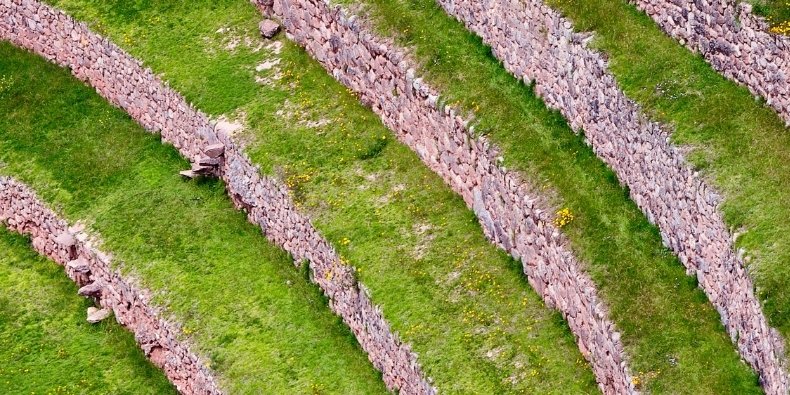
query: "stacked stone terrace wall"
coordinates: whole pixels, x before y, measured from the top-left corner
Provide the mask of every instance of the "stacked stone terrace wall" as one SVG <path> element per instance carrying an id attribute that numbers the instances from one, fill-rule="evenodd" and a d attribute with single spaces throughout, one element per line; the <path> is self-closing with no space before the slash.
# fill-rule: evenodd
<path id="1" fill-rule="evenodd" d="M 297 262 L 308 261 L 314 280 L 328 298 L 330 307 L 349 326 L 376 369 L 382 372 L 385 384 L 391 389 L 410 394 L 432 394 L 436 391 L 424 376 L 415 353 L 392 332 L 380 309 L 371 302 L 368 291 L 356 281 L 352 268 L 340 263 L 339 255 L 312 225 L 309 219 L 297 211 L 288 190 L 281 181 L 262 175 L 223 129 L 214 127 L 208 117 L 188 104 L 180 94 L 168 87 L 148 69 L 144 69 L 141 63 L 115 45 L 59 10 L 34 0 L 0 0 L 0 37 L 40 55 L 57 64 L 69 68 L 75 76 L 93 86 L 101 96 L 124 110 L 149 131 L 160 133 L 163 141 L 173 145 L 192 162 L 196 162 L 208 146 L 221 143 L 226 148 L 216 173 L 226 184 L 228 192 L 235 205 L 245 211 L 250 221 L 260 226 L 269 240 L 288 251 Z"/>
<path id="2" fill-rule="evenodd" d="M 727 77 L 744 85 L 755 95 L 761 96 L 767 100 L 767 104 L 774 108 L 787 125 L 790 125 L 790 60 L 790 37 L 769 33 L 769 25 L 763 18 L 753 14 L 751 5 L 734 0 L 630 0 L 639 8 L 653 18 L 666 33 L 675 38 L 691 50 L 702 54 L 712 67 Z"/>
<path id="3" fill-rule="evenodd" d="M 664 243 L 678 255 L 690 274 L 698 277 L 700 285 L 719 312 L 723 323 L 744 359 L 757 371 L 767 392 L 787 394 L 788 381 L 783 360 L 783 343 L 776 331 L 769 327 L 753 288 L 752 281 L 734 250 L 732 238 L 718 209 L 719 197 L 689 166 L 678 149 L 671 144 L 666 130 L 646 118 L 639 106 L 627 98 L 607 69 L 607 65 L 602 55 L 587 48 L 586 43 L 591 35 L 573 32 L 572 24 L 539 0 L 438 0 L 447 12 L 464 22 L 469 29 L 481 36 L 508 71 L 528 83 L 535 82 L 537 94 L 551 107 L 559 110 L 575 130 L 582 129 L 597 155 L 609 165 L 629 188 L 631 197 L 653 223 L 659 226 Z"/>
<path id="4" fill-rule="evenodd" d="M 160 311 L 149 304 L 151 294 L 112 268 L 110 256 L 94 247 L 87 234 L 78 227 L 70 227 L 42 202 L 38 198 L 34 192 L 26 186 L 8 177 L 0 177 L 0 222 L 5 224 L 10 230 L 29 236 L 36 251 L 63 266 L 69 276 L 79 287 L 94 288 L 90 292 L 103 308 L 113 311 L 117 321 L 135 334 L 136 340 L 148 358 L 163 371 L 181 394 L 221 394 L 212 373 L 201 359 L 190 350 L 188 345 L 178 339 L 180 331 L 176 325 L 164 319 Z"/>
<path id="5" fill-rule="evenodd" d="M 552 224 L 552 213 L 523 180 L 498 165 L 496 149 L 484 139 L 474 138 L 465 121 L 452 109 L 438 105 L 438 94 L 415 76 L 414 63 L 394 44 L 376 37 L 354 17 L 347 16 L 344 10 L 323 0 L 252 0 L 266 15 L 277 17 L 283 22 L 289 37 L 307 49 L 335 78 L 358 94 L 362 102 L 370 106 L 390 128 L 459 194 L 477 215 L 487 236 L 500 247 L 521 261 L 530 283 L 548 305 L 557 308 L 567 320 L 584 356 L 590 361 L 601 389 L 608 394 L 635 393 L 620 337 L 596 291 L 595 285 L 583 271 L 580 264 L 567 247 L 565 237 Z"/>

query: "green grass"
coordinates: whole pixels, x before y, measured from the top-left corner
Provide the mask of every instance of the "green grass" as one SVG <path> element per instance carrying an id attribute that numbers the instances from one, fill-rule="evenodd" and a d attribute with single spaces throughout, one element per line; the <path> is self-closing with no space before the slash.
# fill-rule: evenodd
<path id="1" fill-rule="evenodd" d="M 672 392 L 682 388 L 690 393 L 736 393 L 756 391 L 754 376 L 740 363 L 718 323 L 718 316 L 710 307 L 693 279 L 686 277 L 682 266 L 672 254 L 662 247 L 657 230 L 648 223 L 618 184 L 613 173 L 602 164 L 582 141 L 582 137 L 573 134 L 559 114 L 547 110 L 530 89 L 511 77 L 478 39 L 464 30 L 460 23 L 453 21 L 431 0 L 393 1 L 370 0 L 357 2 L 366 5 L 380 31 L 395 36 L 403 44 L 412 48 L 423 66 L 421 71 L 429 82 L 441 88 L 452 102 L 458 101 L 465 108 L 477 108 L 482 130 L 503 149 L 506 165 L 520 170 L 536 184 L 556 193 L 555 202 L 558 207 L 569 207 L 577 219 L 566 229 L 576 253 L 589 263 L 589 271 L 600 288 L 624 337 L 635 371 L 644 382 L 644 387 L 655 392 Z"/>
<path id="2" fill-rule="evenodd" d="M 753 6 L 753 12 L 757 15 L 765 17 L 772 28 L 780 28 L 784 35 L 788 34 L 788 28 L 790 21 L 790 3 L 786 0 L 746 0 L 745 2 L 751 3 Z"/>
<path id="3" fill-rule="evenodd" d="M 302 53 L 286 42 L 277 71 L 254 72 L 255 64 L 275 56 L 265 51 L 256 54 L 244 46 L 228 51 L 222 49 L 229 34 L 214 33 L 221 26 L 235 26 L 237 37 L 256 36 L 257 13 L 243 0 L 160 4 L 89 0 L 66 0 L 54 2 L 104 32 L 165 77 L 200 107 L 216 115 L 244 116 L 248 129 L 245 134 L 253 159 L 270 171 L 286 174 L 304 208 L 313 213 L 318 228 L 336 244 L 350 263 L 362 269 L 360 276 L 393 325 L 416 350 L 427 371 L 444 391 L 499 392 L 512 389 L 502 383 L 511 371 L 527 374 L 513 389 L 534 392 L 576 392 L 556 383 L 578 382 L 580 392 L 591 389 L 589 373 L 560 362 L 575 359 L 556 315 L 545 314 L 520 274 L 520 265 L 487 246 L 470 212 L 401 145 L 391 141 L 391 135 L 345 91 Z M 432 0 L 369 1 L 383 30 L 399 32 L 401 41 L 413 47 L 429 80 L 468 107 L 479 106 L 483 128 L 504 149 L 507 165 L 521 170 L 554 197 L 557 206 L 570 207 L 577 219 L 566 229 L 577 254 L 586 261 L 624 337 L 634 368 L 646 388 L 655 392 L 725 393 L 759 393 L 756 377 L 738 358 L 713 309 L 674 256 L 662 247 L 657 230 L 647 222 L 611 173 L 555 112 L 548 111 L 529 89 L 507 74 L 481 42 L 440 11 Z M 269 85 L 255 85 L 255 77 L 283 76 Z M 307 121 L 327 121 L 322 127 L 308 127 Z M 562 347 L 549 351 L 560 338 Z"/>
<path id="4" fill-rule="evenodd" d="M 157 137 L 145 132 L 121 111 L 114 108 L 68 73 L 36 56 L 0 42 L 0 73 L 9 81 L 0 97 L 0 160 L 6 164 L 0 171 L 16 176 L 40 191 L 44 199 L 59 207 L 70 220 L 86 220 L 105 241 L 103 248 L 124 262 L 124 270 L 132 273 L 155 293 L 155 303 L 165 306 L 184 324 L 183 336 L 191 338 L 200 354 L 210 357 L 211 367 L 219 374 L 223 386 L 229 393 L 386 393 L 383 384 L 350 332 L 328 308 L 317 287 L 308 281 L 305 270 L 296 269 L 290 257 L 266 241 L 257 227 L 247 222 L 243 214 L 233 208 L 220 182 L 210 180 L 183 182 L 177 172 L 189 166 L 172 147 L 162 145 Z M 23 330 L 20 335 L 34 337 L 31 330 Z"/>
<path id="5" fill-rule="evenodd" d="M 39 256 L 29 245 L 29 241 L 0 227 L 0 392 L 6 394 L 177 394 L 160 370 L 148 362 L 134 340 L 134 336 L 111 319 L 95 325 L 86 322 L 86 310 L 93 302 L 77 295 L 77 286 L 67 278 L 62 267 Z"/>
<path id="6" fill-rule="evenodd" d="M 571 17 L 580 30 L 595 30 L 597 37 L 596 45 L 610 56 L 612 71 L 628 96 L 640 103 L 652 117 L 675 127 L 674 143 L 691 149 L 690 160 L 726 198 L 723 208 L 726 223 L 733 229 L 747 232 L 738 239 L 738 246 L 746 248 L 750 270 L 770 323 L 778 328 L 786 338 L 790 335 L 790 289 L 785 285 L 790 273 L 790 223 L 786 220 L 790 214 L 790 134 L 776 113 L 752 96 L 746 89 L 720 76 L 699 57 L 690 53 L 672 39 L 664 35 L 648 17 L 621 1 L 582 0 L 571 3 L 559 0 L 549 0 L 551 4 Z"/>
<path id="7" fill-rule="evenodd" d="M 786 337 L 790 334 L 790 293 L 785 284 L 790 274 L 790 223 L 784 220 L 790 216 L 790 148 L 790 135 L 777 115 L 761 101 L 756 101 L 747 90 L 719 75 L 700 57 L 691 53 L 666 35 L 645 15 L 624 1 L 580 0 L 548 0 L 549 4 L 569 17 L 580 31 L 596 31 L 594 46 L 607 53 L 613 74 L 629 96 L 641 104 L 654 118 L 675 126 L 674 143 L 690 149 L 689 159 L 727 199 L 723 207 L 727 224 L 734 229 L 747 231 L 737 243 L 748 251 L 751 272 L 769 319 Z M 575 185 L 586 184 L 602 188 L 605 182 L 587 183 L 584 176 L 558 173 L 559 163 L 585 163 L 581 156 L 569 161 L 539 152 L 528 153 L 528 140 L 523 132 L 528 122 L 516 123 L 515 109 L 528 107 L 533 100 L 528 88 L 505 76 L 502 68 L 494 65 L 488 51 L 463 34 L 457 25 L 449 22 L 438 28 L 439 12 L 433 1 L 427 0 L 389 2 L 371 0 L 362 2 L 370 5 L 380 24 L 390 31 L 397 31 L 402 41 L 414 46 L 432 80 L 463 101 L 467 107 L 480 105 L 484 124 L 488 126 L 494 140 L 505 148 L 505 158 L 521 169 L 538 169 L 560 191 L 563 198 L 584 221 L 589 219 L 587 231 L 606 221 L 609 227 L 598 227 L 601 240 L 607 237 L 620 240 L 621 253 L 633 248 L 649 251 L 649 246 L 657 244 L 658 236 L 647 236 L 644 220 L 622 221 L 633 212 L 627 209 L 616 215 L 619 200 L 614 188 L 609 196 L 602 194 L 594 198 L 601 204 L 597 207 L 568 193 Z M 592 273 L 605 290 L 610 301 L 630 294 L 637 307 L 646 298 L 657 304 L 669 305 L 672 300 L 638 287 L 640 295 L 634 295 L 619 287 L 609 290 L 609 271 L 601 272 L 600 259 L 586 253 L 593 264 Z M 568 143 L 570 137 L 554 134 L 555 140 L 543 144 L 566 144 L 558 155 L 588 155 L 589 149 Z M 619 266 L 621 260 L 643 260 L 637 255 L 619 255 L 613 251 L 606 255 Z M 638 224 L 639 231 L 630 236 L 616 236 L 627 229 L 625 223 Z M 601 242 L 588 244 L 574 228 L 570 232 L 575 243 L 602 246 Z M 665 284 L 670 277 L 656 273 L 654 281 Z M 621 318 L 620 302 L 612 302 L 616 315 Z M 641 316 L 645 322 L 656 322 L 648 318 L 649 312 Z M 631 327 L 618 318 L 618 323 L 627 330 Z M 598 219 L 584 218 L 598 213 Z M 640 243 L 625 242 L 642 238 Z M 619 276 L 623 281 L 631 275 Z"/>
<path id="8" fill-rule="evenodd" d="M 224 50 L 227 37 L 251 37 L 253 49 L 260 43 L 256 33 L 260 14 L 245 1 L 172 3 L 168 6 L 99 1 L 60 3 L 80 17 L 98 24 L 120 43 L 126 35 L 136 37 L 124 45 L 165 75 L 200 107 L 216 113 L 245 114 L 249 130 L 241 137 L 249 142 L 249 152 L 267 171 L 283 173 L 295 190 L 301 206 L 312 214 L 319 229 L 339 247 L 345 260 L 359 268 L 361 281 L 371 289 L 374 302 L 383 305 L 385 316 L 408 343 L 413 345 L 425 370 L 443 393 L 596 393 L 595 381 L 559 314 L 547 309 L 526 283 L 519 265 L 486 241 L 472 213 L 409 149 L 396 142 L 371 112 L 364 108 L 301 50 L 286 42 L 277 69 L 256 74 L 262 78 L 283 75 L 270 85 L 257 85 L 253 68 L 262 61 L 276 57 L 269 51 L 252 52 L 245 44 L 233 51 Z M 237 75 L 236 79 L 214 79 L 217 70 Z M 220 27 L 233 25 L 235 32 L 215 33 Z M 321 127 L 309 127 L 309 122 L 323 121 Z"/>

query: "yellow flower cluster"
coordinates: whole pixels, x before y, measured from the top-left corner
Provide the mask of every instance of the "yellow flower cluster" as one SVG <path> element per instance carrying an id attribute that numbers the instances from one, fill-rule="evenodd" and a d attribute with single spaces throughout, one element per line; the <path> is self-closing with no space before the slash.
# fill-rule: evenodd
<path id="1" fill-rule="evenodd" d="M 656 378 L 662 372 L 659 370 L 656 371 L 644 372 L 641 371 L 637 374 L 633 376 L 631 381 L 637 388 L 641 386 L 645 380 L 651 380 Z"/>
<path id="2" fill-rule="evenodd" d="M 410 325 L 405 331 L 404 333 L 404 337 L 408 339 L 424 334 L 428 329 L 428 328 L 425 324 L 421 323 L 417 323 L 417 324 Z"/>
<path id="3" fill-rule="evenodd" d="M 312 383 L 310 387 L 311 389 L 311 394 L 314 395 L 319 395 L 324 393 L 324 389 L 320 384 Z"/>
<path id="4" fill-rule="evenodd" d="M 569 208 L 564 208 L 556 212 L 556 216 L 554 220 L 554 225 L 558 227 L 558 228 L 562 228 L 570 223 L 574 220 L 574 216 Z"/>
<path id="5" fill-rule="evenodd" d="M 469 308 L 465 308 L 462 315 L 462 319 L 465 324 L 481 325 L 486 326 L 490 326 L 495 322 L 496 316 L 491 313 L 483 311 L 479 311 L 474 309 Z"/>
<path id="6" fill-rule="evenodd" d="M 293 174 L 289 176 L 286 181 L 287 186 L 291 189 L 296 189 L 302 185 L 310 181 L 312 176 L 308 173 L 303 174 Z"/>
<path id="7" fill-rule="evenodd" d="M 770 28 L 769 32 L 776 34 L 786 35 L 790 35 L 790 21 L 785 21 L 781 23 Z"/>

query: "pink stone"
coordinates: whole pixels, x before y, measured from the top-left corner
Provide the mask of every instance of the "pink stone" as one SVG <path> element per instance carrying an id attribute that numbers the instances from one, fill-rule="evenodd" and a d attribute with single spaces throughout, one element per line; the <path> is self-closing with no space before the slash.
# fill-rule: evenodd
<path id="1" fill-rule="evenodd" d="M 269 39 L 273 38 L 280 30 L 280 25 L 275 21 L 268 19 L 266 19 L 259 23 L 259 29 L 261 34 L 264 38 Z"/>
<path id="2" fill-rule="evenodd" d="M 220 143 L 216 144 L 214 144 L 206 146 L 206 147 L 203 151 L 204 154 L 210 158 L 217 158 L 221 156 L 225 153 L 225 145 Z"/>
<path id="3" fill-rule="evenodd" d="M 87 310 L 87 322 L 94 324 L 100 322 L 108 317 L 112 314 L 112 310 L 101 308 L 103 309 L 98 309 L 95 307 L 89 307 Z"/>

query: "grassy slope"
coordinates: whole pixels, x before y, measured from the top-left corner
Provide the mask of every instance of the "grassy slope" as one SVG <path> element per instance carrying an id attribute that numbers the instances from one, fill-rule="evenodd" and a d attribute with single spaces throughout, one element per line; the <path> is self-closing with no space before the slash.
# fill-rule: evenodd
<path id="1" fill-rule="evenodd" d="M 739 362 L 718 322 L 718 316 L 705 301 L 704 293 L 695 288 L 695 281 L 685 276 L 682 266 L 661 244 L 657 230 L 648 223 L 618 184 L 615 177 L 569 129 L 559 115 L 546 109 L 529 88 L 508 75 L 479 40 L 445 15 L 432 0 L 391 1 L 370 0 L 358 2 L 367 5 L 380 30 L 397 36 L 400 42 L 413 48 L 430 82 L 441 87 L 451 102 L 457 100 L 465 107 L 478 109 L 483 129 L 503 148 L 506 163 L 530 175 L 534 182 L 557 192 L 557 206 L 568 206 L 578 219 L 567 229 L 576 252 L 590 264 L 590 272 L 604 293 L 633 358 L 633 366 L 653 391 L 671 391 L 675 388 L 683 388 L 695 393 L 718 393 L 755 391 L 754 379 Z"/>
<path id="2" fill-rule="evenodd" d="M 143 131 L 121 111 L 111 107 L 94 92 L 63 70 L 35 56 L 0 42 L 0 73 L 8 82 L 0 96 L 0 161 L 7 163 L 1 170 L 32 184 L 49 202 L 56 202 L 70 219 L 87 219 L 104 239 L 107 248 L 158 294 L 155 301 L 167 305 L 185 325 L 183 333 L 192 337 L 201 353 L 210 357 L 212 367 L 220 374 L 225 388 L 233 393 L 269 392 L 384 393 L 383 384 L 346 327 L 330 312 L 318 290 L 281 250 L 274 247 L 229 203 L 222 184 L 214 181 L 183 182 L 177 172 L 188 165 L 173 148 L 161 144 L 158 138 Z"/>
<path id="3" fill-rule="evenodd" d="M 162 72 L 193 100 L 216 114 L 244 110 L 251 125 L 254 157 L 268 168 L 285 166 L 306 205 L 318 216 L 320 229 L 339 244 L 351 240 L 344 252 L 352 263 L 362 268 L 361 280 L 372 287 L 376 300 L 382 302 L 394 324 L 421 353 L 430 373 L 441 381 L 443 372 L 432 368 L 431 344 L 441 345 L 447 357 L 463 357 L 465 333 L 453 333 L 461 342 L 437 329 L 418 327 L 419 319 L 438 317 L 451 326 L 459 311 L 426 309 L 420 305 L 432 306 L 425 287 L 411 286 L 415 280 L 430 284 L 449 285 L 437 295 L 459 303 L 457 288 L 474 291 L 495 266 L 446 246 L 468 245 L 466 240 L 441 246 L 436 238 L 431 244 L 438 259 L 401 259 L 420 245 L 419 225 L 426 222 L 457 238 L 456 222 L 445 213 L 433 190 L 417 187 L 420 176 L 409 176 L 415 184 L 403 183 L 410 192 L 399 192 L 395 170 L 415 168 L 414 161 L 399 160 L 393 143 L 379 153 L 377 123 L 368 115 L 355 115 L 348 95 L 331 83 L 303 55 L 285 46 L 283 80 L 293 92 L 284 103 L 282 93 L 261 95 L 253 102 L 254 89 L 249 86 L 253 65 L 243 51 L 236 51 L 236 69 L 227 67 L 235 61 L 222 52 L 185 60 L 181 54 L 200 49 L 217 36 L 211 32 L 219 23 L 232 24 L 241 22 L 242 11 L 235 12 L 236 21 L 218 8 L 213 15 L 157 10 L 167 18 L 156 21 L 148 6 L 97 5 L 84 1 L 62 1 L 70 10 L 107 28 L 110 34 Z M 740 363 L 718 322 L 718 317 L 675 259 L 660 245 L 660 238 L 629 200 L 612 175 L 567 128 L 558 116 L 547 111 L 528 89 L 519 85 L 491 59 L 486 49 L 427 1 L 412 1 L 407 8 L 401 2 L 379 2 L 409 42 L 428 63 L 432 80 L 446 86 L 448 81 L 463 81 L 467 89 L 449 91 L 470 106 L 480 106 L 486 126 L 507 149 L 507 159 L 518 167 L 535 171 L 537 181 L 560 192 L 556 202 L 570 207 L 578 217 L 569 230 L 578 253 L 592 264 L 591 270 L 609 300 L 634 358 L 634 366 L 650 389 L 668 391 L 681 385 L 693 392 L 756 392 L 755 377 Z M 448 282 L 446 264 L 454 258 L 464 263 L 468 280 L 458 283 Z M 476 302 L 468 319 L 495 323 L 508 316 L 485 320 L 486 314 L 473 310 L 492 309 L 496 306 Z M 493 336 L 472 342 L 478 355 L 498 348 L 485 343 L 497 338 L 495 331 Z M 331 124 L 313 132 L 298 122 L 325 118 Z M 271 127 L 281 124 L 284 118 L 297 126 L 283 129 Z M 197 30 L 201 16 L 215 24 Z M 378 153 L 373 160 L 359 161 L 367 152 Z M 254 31 L 253 21 L 244 21 L 243 30 Z M 425 174 L 429 186 L 438 184 L 436 178 Z M 217 69 L 235 78 L 217 78 Z M 513 289 L 499 284 L 489 291 Z M 272 114 L 273 109 L 283 109 L 284 115 Z"/>
<path id="4" fill-rule="evenodd" d="M 785 283 L 790 276 L 790 222 L 786 221 L 790 213 L 790 135 L 777 115 L 761 101 L 757 101 L 746 90 L 716 73 L 701 58 L 690 53 L 670 38 L 666 37 L 652 21 L 622 1 L 581 0 L 570 3 L 560 0 L 549 0 L 553 5 L 569 15 L 581 29 L 597 31 L 596 45 L 610 56 L 612 71 L 629 96 L 644 106 L 655 118 L 675 126 L 674 140 L 677 144 L 691 148 L 690 159 L 727 198 L 723 208 L 729 227 L 748 231 L 737 241 L 750 255 L 750 267 L 769 319 L 786 337 L 790 336 L 790 292 Z"/>
<path id="5" fill-rule="evenodd" d="M 93 303 L 77 295 L 77 287 L 67 277 L 60 266 L 42 258 L 30 248 L 27 240 L 0 227 L 0 392 L 6 394 L 15 393 L 66 394 L 89 393 L 138 394 L 176 394 L 175 390 L 160 371 L 147 361 L 135 342 L 133 335 L 125 330 L 112 319 L 95 325 L 85 322 L 85 311 Z"/>
<path id="6" fill-rule="evenodd" d="M 754 5 L 753 10 L 755 14 L 766 17 L 772 28 L 773 33 L 790 34 L 790 2 L 783 0 L 747 0 L 745 1 Z"/>
<path id="7" fill-rule="evenodd" d="M 557 314 L 547 310 L 525 282 L 519 265 L 487 243 L 473 216 L 460 200 L 405 147 L 397 143 L 372 113 L 364 108 L 302 51 L 287 42 L 279 56 L 280 66 L 258 73 L 252 70 L 259 62 L 277 57 L 269 51 L 252 52 L 243 41 L 250 36 L 253 49 L 260 43 L 256 32 L 260 14 L 244 0 L 216 2 L 198 1 L 185 4 L 171 2 L 167 5 L 116 1 L 58 1 L 79 18 L 89 20 L 165 76 L 200 107 L 216 114 L 245 112 L 249 128 L 244 137 L 250 141 L 250 154 L 269 171 L 284 172 L 304 208 L 313 215 L 320 230 L 339 247 L 346 260 L 359 268 L 362 282 L 371 288 L 374 301 L 384 306 L 385 315 L 406 341 L 413 344 L 428 375 L 434 378 L 440 390 L 450 393 L 588 393 L 597 391 L 590 370 L 581 358 L 566 327 Z M 243 44 L 231 52 L 222 48 L 236 38 Z M 270 84 L 256 85 L 254 76 L 271 79 Z M 232 26 L 232 32 L 215 33 L 222 26 Z M 310 121 L 324 124 L 311 128 Z"/>

